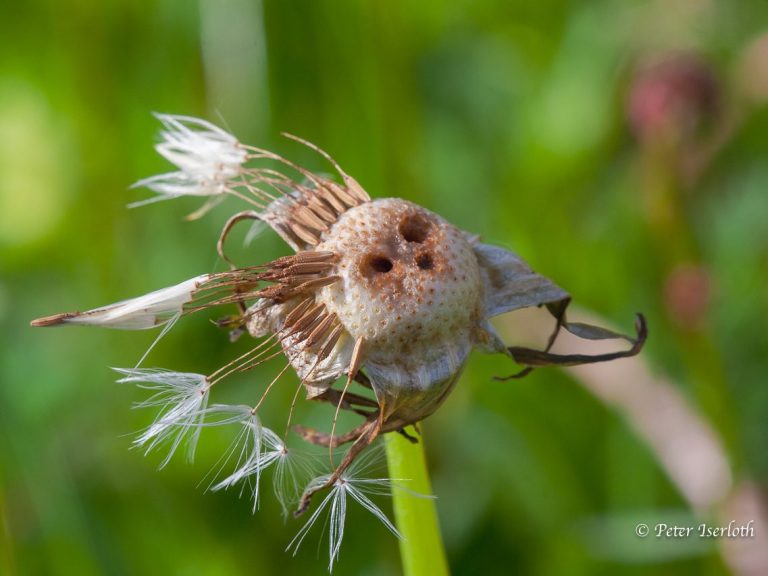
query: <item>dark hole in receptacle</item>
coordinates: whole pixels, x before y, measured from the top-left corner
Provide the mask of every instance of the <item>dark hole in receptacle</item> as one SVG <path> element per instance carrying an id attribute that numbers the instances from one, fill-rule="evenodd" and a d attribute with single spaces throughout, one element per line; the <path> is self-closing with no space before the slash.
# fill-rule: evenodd
<path id="1" fill-rule="evenodd" d="M 427 239 L 430 229 L 430 222 L 422 216 L 418 214 L 412 214 L 405 217 L 401 222 L 399 226 L 399 231 L 402 236 L 407 242 L 422 243 Z"/>
<path id="2" fill-rule="evenodd" d="M 393 266 L 392 261 L 388 258 L 384 256 L 377 255 L 369 256 L 366 262 L 367 267 L 371 272 L 376 273 L 387 273 L 392 270 Z"/>
<path id="3" fill-rule="evenodd" d="M 421 253 L 416 258 L 416 263 L 419 268 L 423 270 L 428 270 L 432 269 L 434 264 L 432 257 L 429 253 Z"/>

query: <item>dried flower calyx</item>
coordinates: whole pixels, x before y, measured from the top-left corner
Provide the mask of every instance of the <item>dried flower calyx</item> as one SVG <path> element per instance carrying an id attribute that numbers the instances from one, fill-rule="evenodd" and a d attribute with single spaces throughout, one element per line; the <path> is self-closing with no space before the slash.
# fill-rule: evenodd
<path id="1" fill-rule="evenodd" d="M 260 471 L 279 457 L 287 440 L 261 427 L 256 415 L 264 398 L 289 367 L 298 375 L 308 397 L 363 416 L 363 423 L 349 432 L 335 434 L 335 416 L 330 434 L 303 427 L 294 428 L 305 440 L 331 448 L 351 444 L 336 468 L 308 483 L 298 503 L 297 513 L 305 511 L 317 490 L 356 496 L 343 482 L 355 457 L 382 433 L 401 431 L 432 414 L 452 390 L 472 348 L 508 355 L 528 371 L 537 366 L 577 364 L 609 360 L 639 353 L 646 336 L 645 321 L 638 314 L 637 335 L 632 339 L 601 328 L 566 322 L 565 312 L 571 297 L 548 279 L 533 272 L 520 257 L 504 249 L 485 244 L 425 208 L 400 198 L 373 199 L 322 150 L 291 136 L 321 154 L 338 171 L 340 182 L 309 171 L 274 153 L 242 144 L 233 136 L 204 121 L 181 117 L 159 116 L 166 129 L 158 151 L 177 166 L 178 171 L 140 181 L 164 199 L 180 196 L 206 196 L 208 200 L 196 217 L 227 196 L 234 196 L 252 205 L 228 220 L 217 245 L 224 260 L 225 239 L 234 225 L 243 220 L 258 220 L 270 226 L 296 253 L 270 262 L 202 275 L 172 287 L 91 311 L 60 314 L 34 321 L 32 325 L 85 324 L 131 329 L 170 326 L 183 315 L 227 304 L 236 304 L 239 311 L 221 324 L 250 334 L 259 342 L 248 352 L 208 376 L 128 372 L 124 380 L 146 382 L 166 387 L 154 403 L 164 406 L 163 415 L 139 440 L 150 447 L 166 439 L 174 450 L 184 434 L 214 419 L 214 423 L 242 422 L 249 447 L 235 473 L 217 485 L 225 487 Z M 238 416 L 221 418 L 223 407 L 206 407 L 211 388 L 233 373 L 246 371 L 281 353 L 288 359 L 284 369 L 271 381 L 253 407 L 234 410 Z M 555 318 L 555 329 L 544 351 L 505 345 L 488 321 L 493 316 L 531 306 L 546 306 Z M 587 339 L 625 338 L 632 346 L 627 350 L 599 356 L 558 355 L 548 352 L 561 328 Z M 350 388 L 353 382 L 362 388 L 356 392 Z"/>

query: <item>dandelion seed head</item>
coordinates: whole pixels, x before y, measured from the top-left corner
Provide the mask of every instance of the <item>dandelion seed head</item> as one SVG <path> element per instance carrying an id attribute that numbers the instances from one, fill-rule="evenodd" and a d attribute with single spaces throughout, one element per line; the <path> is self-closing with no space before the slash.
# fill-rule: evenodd
<path id="1" fill-rule="evenodd" d="M 297 503 L 296 515 L 308 510 L 314 493 L 328 491 L 289 546 L 295 550 L 324 511 L 328 513 L 330 569 L 338 559 L 345 526 L 348 496 L 382 522 L 394 534 L 400 536 L 384 512 L 365 494 L 386 495 L 394 484 L 387 478 L 361 478 L 376 451 L 359 456 L 377 437 L 423 420 L 435 411 L 450 392 L 473 348 L 505 354 L 526 366 L 570 365 L 637 355 L 648 333 L 640 315 L 635 339 L 599 327 L 568 323 L 564 315 L 571 296 L 551 281 L 533 271 L 520 256 L 502 248 L 487 245 L 428 210 L 404 199 L 374 199 L 325 152 L 300 138 L 288 136 L 312 149 L 336 169 L 337 179 L 314 173 L 272 152 L 240 143 L 234 136 L 208 122 L 184 116 L 157 115 L 165 128 L 155 149 L 178 170 L 139 181 L 159 195 L 140 204 L 182 196 L 207 196 L 206 203 L 189 217 L 198 218 L 228 195 L 249 204 L 250 209 L 229 218 L 216 245 L 220 255 L 232 266 L 228 271 L 206 274 L 146 295 L 87 311 L 58 314 L 33 321 L 34 326 L 81 324 L 139 330 L 164 325 L 160 338 L 184 315 L 225 305 L 235 305 L 238 311 L 215 322 L 238 336 L 246 330 L 259 341 L 252 348 L 208 375 L 144 369 L 120 370 L 123 382 L 134 382 L 152 394 L 137 406 L 158 408 L 158 415 L 133 443 L 148 452 L 164 444 L 169 448 L 161 468 L 184 442 L 191 460 L 201 430 L 206 426 L 237 425 L 235 439 L 209 475 L 212 491 L 237 487 L 252 496 L 254 511 L 258 506 L 261 474 L 270 468 L 274 492 L 287 516 L 289 506 Z M 319 476 L 283 438 L 263 426 L 257 414 L 270 391 L 291 367 L 310 397 L 336 406 L 330 434 L 300 426 L 293 427 L 306 441 L 331 448 L 351 445 L 334 471 Z M 505 345 L 488 322 L 492 316 L 530 306 L 546 306 L 557 322 L 545 351 Z M 248 239 L 266 224 L 296 252 L 267 263 L 247 262 L 240 268 L 225 255 L 224 244 L 230 229 L 241 220 L 258 221 Z M 211 388 L 234 373 L 246 372 L 283 353 L 287 360 L 282 369 L 263 389 L 254 405 L 208 405 Z M 587 339 L 623 338 L 633 344 L 630 350 L 594 356 L 549 354 L 549 349 L 561 327 Z M 336 417 L 343 408 L 365 418 L 362 424 L 347 432 L 336 434 Z M 348 388 L 355 382 L 372 389 L 374 397 Z M 343 390 L 331 387 L 342 377 L 347 380 Z"/>

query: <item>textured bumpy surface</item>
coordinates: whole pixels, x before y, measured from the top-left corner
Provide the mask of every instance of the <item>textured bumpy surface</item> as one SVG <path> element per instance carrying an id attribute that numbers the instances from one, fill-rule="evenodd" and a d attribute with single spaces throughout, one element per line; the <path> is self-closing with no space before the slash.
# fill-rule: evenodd
<path id="1" fill-rule="evenodd" d="M 482 321 L 483 307 L 482 283 L 477 259 L 465 234 L 437 215 L 410 202 L 398 199 L 380 199 L 356 207 L 344 213 L 323 238 L 317 249 L 335 252 L 340 256 L 336 271 L 341 280 L 319 291 L 317 300 L 336 316 L 353 339 L 363 338 L 365 345 L 365 367 L 379 396 L 391 397 L 389 409 L 394 411 L 397 396 L 407 388 L 417 395 L 421 390 L 431 396 L 434 388 L 453 380 L 472 347 L 475 328 Z"/>

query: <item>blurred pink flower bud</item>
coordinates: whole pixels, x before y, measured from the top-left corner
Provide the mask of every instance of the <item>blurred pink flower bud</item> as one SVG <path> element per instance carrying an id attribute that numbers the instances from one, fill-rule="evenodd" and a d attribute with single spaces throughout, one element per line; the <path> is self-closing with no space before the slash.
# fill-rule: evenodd
<path id="1" fill-rule="evenodd" d="M 686 263 L 679 265 L 671 271 L 666 280 L 664 287 L 664 301 L 667 312 L 675 324 L 686 330 L 694 330 L 700 328 L 705 320 L 707 315 L 711 298 L 711 277 L 709 271 L 699 264 Z"/>
<path id="2" fill-rule="evenodd" d="M 674 54 L 655 59 L 642 65 L 635 71 L 627 101 L 627 115 L 630 126 L 637 139 L 645 142 L 662 140 L 683 141 L 690 139 L 719 112 L 720 90 L 716 76 L 708 64 L 693 54 Z"/>

